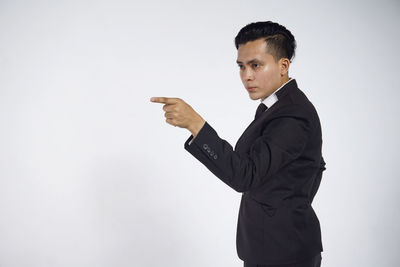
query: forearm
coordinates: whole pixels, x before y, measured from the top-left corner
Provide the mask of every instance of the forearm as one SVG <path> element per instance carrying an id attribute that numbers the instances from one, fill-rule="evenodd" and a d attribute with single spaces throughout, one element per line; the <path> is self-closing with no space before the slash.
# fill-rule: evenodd
<path id="1" fill-rule="evenodd" d="M 205 124 L 203 129 L 199 132 L 198 137 L 195 141 L 189 138 L 185 144 L 185 148 L 211 171 L 215 175 L 221 180 L 236 191 L 240 192 L 244 192 L 258 186 L 262 180 L 268 177 L 271 170 L 269 164 L 264 164 L 268 161 L 269 153 L 260 154 L 255 151 L 249 155 L 236 152 L 230 144 L 225 140 L 220 138 L 211 126 Z M 191 142 L 195 142 L 195 144 L 190 144 Z"/>

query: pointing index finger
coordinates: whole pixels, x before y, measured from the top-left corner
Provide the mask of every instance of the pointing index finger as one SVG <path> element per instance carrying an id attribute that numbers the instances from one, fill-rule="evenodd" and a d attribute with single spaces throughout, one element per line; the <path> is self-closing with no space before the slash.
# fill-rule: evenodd
<path id="1" fill-rule="evenodd" d="M 175 98 L 159 97 L 152 97 L 150 100 L 153 102 L 158 103 L 173 104 L 177 102 L 177 99 Z"/>

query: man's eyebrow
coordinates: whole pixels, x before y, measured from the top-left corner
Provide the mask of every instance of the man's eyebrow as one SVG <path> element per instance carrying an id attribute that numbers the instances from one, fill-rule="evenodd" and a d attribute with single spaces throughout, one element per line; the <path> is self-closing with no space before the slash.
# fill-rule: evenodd
<path id="1" fill-rule="evenodd" d="M 247 64 L 255 63 L 256 62 L 261 62 L 257 59 L 253 59 L 249 61 L 248 60 Z M 236 62 L 237 64 L 241 64 L 242 62 L 238 60 Z"/>

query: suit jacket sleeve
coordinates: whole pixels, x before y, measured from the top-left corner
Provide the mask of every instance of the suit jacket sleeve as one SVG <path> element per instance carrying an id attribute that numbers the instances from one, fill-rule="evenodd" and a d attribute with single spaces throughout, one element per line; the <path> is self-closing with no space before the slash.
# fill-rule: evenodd
<path id="1" fill-rule="evenodd" d="M 322 177 L 322 174 L 325 169 L 326 171 L 326 164 L 322 156 L 321 158 L 320 167 L 315 179 L 313 183 L 310 196 L 311 196 L 310 201 L 311 204 L 319 188 Z"/>
<path id="2" fill-rule="evenodd" d="M 214 174 L 225 183 L 238 192 L 245 192 L 257 187 L 271 177 L 284 166 L 300 156 L 312 131 L 312 126 L 305 116 L 278 116 L 270 121 L 261 134 L 253 143 L 250 148 L 248 153 L 237 153 L 228 142 L 220 138 L 215 130 L 206 122 L 195 138 L 191 135 L 184 144 L 184 148 L 201 162 Z M 189 145 L 189 143 L 193 138 L 193 142 Z"/>

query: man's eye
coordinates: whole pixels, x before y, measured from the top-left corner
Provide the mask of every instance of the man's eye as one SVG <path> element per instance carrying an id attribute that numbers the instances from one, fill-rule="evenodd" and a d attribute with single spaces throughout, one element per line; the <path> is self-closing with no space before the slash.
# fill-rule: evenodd
<path id="1" fill-rule="evenodd" d="M 259 67 L 259 64 L 255 63 L 253 65 L 254 69 L 255 68 Z"/>
<path id="2" fill-rule="evenodd" d="M 238 65 L 239 69 L 242 69 L 243 67 L 243 65 Z"/>

